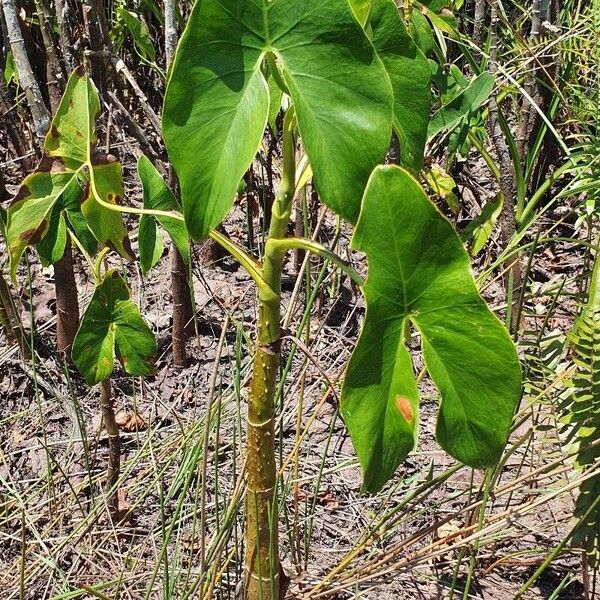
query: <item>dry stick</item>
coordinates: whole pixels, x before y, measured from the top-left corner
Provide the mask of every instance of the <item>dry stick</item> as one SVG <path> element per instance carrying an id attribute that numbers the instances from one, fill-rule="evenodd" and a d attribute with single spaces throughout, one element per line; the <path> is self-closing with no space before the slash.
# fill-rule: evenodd
<path id="1" fill-rule="evenodd" d="M 71 44 L 69 39 L 68 12 L 69 8 L 68 1 L 62 0 L 54 0 L 55 13 L 59 34 L 59 42 L 61 49 L 65 70 L 69 74 L 73 68 L 74 63 Z"/>
<path id="2" fill-rule="evenodd" d="M 22 327 L 22 324 L 18 314 L 11 294 L 6 281 L 0 271 L 0 313 L 6 316 L 6 322 L 8 326 L 6 330 L 9 341 L 14 340 L 18 343 L 22 358 L 25 360 L 31 360 L 31 351 Z M 4 318 L 2 321 L 4 326 Z"/>
<path id="3" fill-rule="evenodd" d="M 536 87 L 535 78 L 537 69 L 534 60 L 533 67 L 526 71 L 523 87 L 527 94 L 523 96 L 521 108 L 519 115 L 518 131 L 516 137 L 518 152 L 522 162 L 524 162 L 531 129 L 530 124 L 535 119 L 535 115 L 532 115 L 532 105 L 529 98 L 535 96 Z M 540 34 L 540 8 L 541 0 L 533 0 L 532 7 L 531 26 L 529 38 L 533 43 Z"/>
<path id="4" fill-rule="evenodd" d="M 98 88 L 101 96 L 104 97 L 108 89 L 106 77 L 106 68 L 104 55 L 108 50 L 110 42 L 108 35 L 108 31 L 103 0 L 83 0 L 82 5 L 82 14 L 89 46 L 92 52 L 87 53 L 89 58 L 92 77 Z"/>
<path id="5" fill-rule="evenodd" d="M 24 89 L 34 123 L 39 144 L 42 145 L 44 137 L 50 125 L 50 114 L 45 104 L 37 81 L 34 75 L 27 53 L 21 30 L 18 21 L 15 0 L 2 0 L 2 4 L 10 45 L 19 77 L 20 86 Z"/>
<path id="6" fill-rule="evenodd" d="M 61 68 L 56 51 L 56 47 L 50 26 L 49 11 L 47 6 L 45 0 L 35 0 L 35 5 L 37 13 L 45 51 L 46 59 L 46 72 L 48 93 L 51 111 L 54 113 L 59 105 L 64 85 L 64 74 Z"/>
<path id="7" fill-rule="evenodd" d="M 516 233 L 515 177 L 514 166 L 512 162 L 508 145 L 504 137 L 498 118 L 499 109 L 495 95 L 491 96 L 489 108 L 489 119 L 492 138 L 500 164 L 500 187 L 504 202 L 499 219 L 501 239 L 504 249 Z M 491 43 L 489 65 L 489 69 L 492 74 L 497 74 L 498 34 L 498 0 L 492 0 L 491 7 Z M 506 283 L 507 295 L 510 299 L 510 289 L 518 290 L 521 282 L 521 261 L 517 258 L 513 266 L 507 272 Z M 511 306 L 506 308 L 510 313 L 510 321 L 511 331 L 516 331 L 518 327 L 516 316 L 518 309 L 519 301 L 514 296 Z"/>
<path id="8" fill-rule="evenodd" d="M 142 150 L 155 164 L 158 162 L 159 158 L 149 141 L 144 130 L 137 122 L 118 98 L 114 92 L 109 90 L 107 94 L 117 111 L 117 113 L 125 124 L 129 132 L 136 140 L 139 143 Z"/>
<path id="9" fill-rule="evenodd" d="M 101 382 L 101 400 L 102 420 L 108 436 L 109 455 L 107 469 L 107 474 L 105 490 L 107 495 L 107 504 L 110 516 L 113 521 L 117 521 L 119 517 L 118 494 L 117 484 L 120 472 L 120 461 L 121 449 L 119 431 L 115 418 L 114 406 L 111 391 L 110 377 Z"/>
<path id="10" fill-rule="evenodd" d="M 73 268 L 73 262 L 71 241 L 67 240 L 63 256 L 54 266 L 57 321 L 57 344 L 59 352 L 65 353 L 66 357 L 70 359 L 70 352 L 77 330 L 79 322 L 79 309 L 77 288 Z"/>
<path id="11" fill-rule="evenodd" d="M 473 43 L 479 48 L 482 46 L 486 12 L 486 0 L 475 0 L 473 35 Z"/>

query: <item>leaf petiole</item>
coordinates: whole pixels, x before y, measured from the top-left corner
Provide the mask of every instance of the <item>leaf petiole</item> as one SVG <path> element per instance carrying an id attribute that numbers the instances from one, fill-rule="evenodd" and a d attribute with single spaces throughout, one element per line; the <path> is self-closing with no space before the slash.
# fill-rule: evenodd
<path id="1" fill-rule="evenodd" d="M 356 284 L 360 286 L 364 285 L 364 279 L 354 268 L 349 265 L 339 256 L 315 241 L 304 238 L 282 238 L 278 239 L 269 239 L 266 244 L 274 251 L 284 252 L 290 249 L 302 249 L 313 253 L 325 259 L 330 260 L 352 279 Z"/>

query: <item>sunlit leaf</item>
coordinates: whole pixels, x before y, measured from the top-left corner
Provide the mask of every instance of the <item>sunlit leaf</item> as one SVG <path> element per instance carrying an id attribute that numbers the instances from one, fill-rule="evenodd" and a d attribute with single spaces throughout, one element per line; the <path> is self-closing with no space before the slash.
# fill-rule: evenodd
<path id="1" fill-rule="evenodd" d="M 384 67 L 346 2 L 323 0 L 318 6 L 294 0 L 204 0 L 195 4 L 177 51 L 166 96 L 163 115 L 164 135 L 169 155 L 179 177 L 187 225 L 194 238 L 203 239 L 225 216 L 231 208 L 238 184 L 258 149 L 269 114 L 269 94 L 262 68 L 267 53 L 272 53 L 278 61 L 294 104 L 299 130 L 313 170 L 315 185 L 323 201 L 346 219 L 356 221 L 365 184 L 373 167 L 383 160 L 389 145 L 392 115 L 392 90 Z"/>
<path id="2" fill-rule="evenodd" d="M 157 231 L 157 222 L 165 229 L 186 263 L 190 261 L 190 242 L 185 223 L 177 219 L 166 216 L 155 217 L 151 215 L 142 215 L 138 236 L 141 266 L 144 274 L 148 272 L 159 260 L 164 247 L 161 234 Z M 180 211 L 181 207 L 171 190 L 164 181 L 161 175 L 147 157 L 141 156 L 138 162 L 138 173 L 142 182 L 144 208 L 166 211 Z"/>
<path id="3" fill-rule="evenodd" d="M 447 104 L 439 108 L 433 115 L 429 124 L 427 135 L 430 138 L 442 131 L 449 129 L 455 125 L 463 118 L 469 115 L 470 112 L 480 107 L 489 97 L 494 89 L 495 81 L 494 75 L 488 72 L 484 72 L 472 80 L 468 87 L 454 98 Z"/>
<path id="4" fill-rule="evenodd" d="M 479 296 L 471 271 L 468 256 L 452 226 L 438 211 L 408 172 L 397 166 L 377 167 L 369 181 L 353 240 L 353 247 L 367 254 L 369 269 L 364 291 L 367 302 L 367 314 L 359 340 L 349 363 L 342 391 L 342 411 L 364 471 L 364 488 L 375 493 L 390 478 L 401 461 L 412 448 L 417 418 L 417 391 L 409 356 L 404 344 L 404 332 L 410 323 L 420 334 L 426 367 L 440 394 L 440 406 L 437 424 L 437 440 L 445 450 L 460 461 L 477 468 L 493 465 L 499 460 L 509 434 L 513 414 L 520 392 L 520 369 L 515 349 L 505 329 Z"/>
<path id="5" fill-rule="evenodd" d="M 372 30 L 372 42 L 385 67 L 392 84 L 394 99 L 393 127 L 400 143 L 402 164 L 418 171 L 422 168 L 431 101 L 430 84 L 430 67 L 427 59 L 409 35 L 393 0 L 372 0 L 369 20 Z"/>
<path id="6" fill-rule="evenodd" d="M 101 164 L 111 161 L 98 155 L 95 148 L 97 142 L 95 124 L 100 105 L 97 91 L 89 78 L 80 67 L 71 75 L 45 140 L 43 157 L 36 171 L 25 178 L 8 210 L 7 231 L 12 277 L 14 278 L 19 261 L 26 247 L 37 244 L 43 264 L 54 263 L 62 257 L 67 238 L 67 224 L 71 227 L 85 249 L 92 254 L 100 243 L 108 243 L 126 257 L 131 256 L 127 234 L 120 215 L 100 205 L 92 196 L 89 180 L 90 165 L 99 170 L 95 177 L 106 201 L 111 202 L 124 194 L 120 168 L 116 165 L 108 168 Z"/>
<path id="7" fill-rule="evenodd" d="M 150 61 L 154 61 L 156 53 L 149 30 L 145 22 L 137 14 L 122 7 L 117 7 L 117 16 L 122 20 L 132 36 L 137 50 L 142 57 Z"/>
<path id="8" fill-rule="evenodd" d="M 461 238 L 465 241 L 471 241 L 470 253 L 474 256 L 480 252 L 487 242 L 491 234 L 503 207 L 503 197 L 499 195 L 495 198 L 487 202 L 483 207 L 480 214 L 471 221 L 461 233 Z"/>
<path id="9" fill-rule="evenodd" d="M 154 373 L 154 364 L 157 348 L 154 336 L 142 317 L 136 305 L 130 298 L 130 293 L 126 283 L 115 269 L 107 272 L 102 282 L 98 286 L 84 315 L 73 344 L 72 353 L 74 363 L 89 385 L 94 385 L 110 376 L 113 370 L 115 355 L 126 372 L 131 375 L 150 375 Z"/>

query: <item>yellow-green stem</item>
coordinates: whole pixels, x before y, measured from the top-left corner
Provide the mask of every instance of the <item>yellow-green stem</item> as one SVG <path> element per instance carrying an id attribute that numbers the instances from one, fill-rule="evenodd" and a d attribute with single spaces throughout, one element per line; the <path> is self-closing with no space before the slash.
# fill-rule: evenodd
<path id="1" fill-rule="evenodd" d="M 249 396 L 248 416 L 247 463 L 248 481 L 246 511 L 246 600 L 278 600 L 280 592 L 280 570 L 278 548 L 278 517 L 276 487 L 277 472 L 275 458 L 274 432 L 275 408 L 274 402 L 280 358 L 280 337 L 281 271 L 285 251 L 273 242 L 285 238 L 293 200 L 295 184 L 295 144 L 293 132 L 294 124 L 293 110 L 289 109 L 284 124 L 283 159 L 283 173 L 279 193 L 273 207 L 268 237 L 265 247 L 262 277 L 265 284 L 258 289 L 259 317 L 254 364 Z"/>

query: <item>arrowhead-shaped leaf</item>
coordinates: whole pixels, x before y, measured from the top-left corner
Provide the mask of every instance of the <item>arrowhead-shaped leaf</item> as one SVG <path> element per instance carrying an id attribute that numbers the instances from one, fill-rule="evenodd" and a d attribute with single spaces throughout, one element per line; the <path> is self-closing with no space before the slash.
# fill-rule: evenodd
<path id="1" fill-rule="evenodd" d="M 121 363 L 125 371 L 132 375 L 151 375 L 154 371 L 154 364 L 157 348 L 154 336 L 142 317 L 136 305 L 130 298 L 130 292 L 125 282 L 115 269 L 107 272 L 102 282 L 97 288 L 85 313 L 73 344 L 72 354 L 74 363 L 90 386 L 96 384 L 110 376 L 113 370 L 113 366 L 115 355 Z"/>
<path id="2" fill-rule="evenodd" d="M 96 138 L 95 123 L 100 106 L 97 92 L 92 82 L 82 69 L 77 69 L 70 78 L 45 140 L 44 155 L 35 173 L 27 176 L 8 210 L 7 234 L 11 265 L 11 273 L 14 278 L 19 260 L 26 247 L 37 244 L 43 264 L 54 263 L 62 257 L 67 238 L 67 221 L 86 249 L 92 253 L 98 246 L 92 238 L 90 230 L 96 235 L 97 242 L 111 244 L 124 256 L 130 256 L 127 234 L 120 215 L 101 206 L 94 200 L 89 200 L 90 192 L 83 193 L 90 166 L 101 171 L 95 177 L 106 196 L 105 201 L 123 194 L 120 166 L 113 166 L 108 169 L 103 165 L 96 165 L 99 159 L 95 155 Z"/>
<path id="3" fill-rule="evenodd" d="M 157 221 L 167 232 L 180 253 L 184 261 L 188 264 L 190 257 L 190 241 L 185 224 L 180 220 L 169 217 L 156 217 L 144 214 L 141 218 L 138 236 L 140 260 L 143 273 L 146 274 L 158 261 L 162 255 L 163 245 L 162 237 L 157 230 Z M 144 208 L 168 211 L 181 211 L 180 206 L 172 191 L 167 185 L 158 171 L 146 156 L 141 156 L 138 162 L 138 173 L 142 182 Z"/>
<path id="4" fill-rule="evenodd" d="M 195 4 L 177 51 L 166 95 L 163 117 L 165 143 L 181 184 L 184 211 L 189 230 L 194 238 L 201 239 L 226 216 L 233 202 L 238 184 L 258 149 L 269 114 L 269 91 L 261 68 L 268 52 L 277 58 L 294 104 L 300 133 L 313 170 L 315 184 L 324 202 L 348 220 L 356 221 L 365 184 L 371 171 L 384 157 L 389 145 L 392 113 L 392 90 L 384 68 L 346 1 L 324 0 L 318 3 L 294 0 L 204 0 Z"/>
<path id="5" fill-rule="evenodd" d="M 410 323 L 419 331 L 427 369 L 440 394 L 440 406 L 437 424 L 437 440 L 445 450 L 460 461 L 477 468 L 493 465 L 499 460 L 507 439 L 520 390 L 520 369 L 515 349 L 505 329 L 478 294 L 471 271 L 468 256 L 452 226 L 439 212 L 410 174 L 400 167 L 377 167 L 369 181 L 353 240 L 353 248 L 367 253 L 369 272 L 364 291 L 367 302 L 367 312 L 362 332 L 349 364 L 342 392 L 342 411 L 364 471 L 364 488 L 374 492 L 383 486 L 412 447 L 416 426 L 418 396 L 410 359 L 404 344 L 404 334 Z"/>
<path id="6" fill-rule="evenodd" d="M 400 143 L 402 164 L 418 171 L 422 168 L 431 100 L 430 82 L 431 70 L 427 59 L 409 35 L 393 0 L 372 0 L 370 16 L 368 21 L 373 33 L 372 42 L 385 67 L 392 84 L 394 99 L 393 127 Z"/>
<path id="7" fill-rule="evenodd" d="M 99 203 L 96 197 L 92 192 L 91 185 L 87 186 L 85 196 L 82 200 L 81 209 L 89 227 L 100 244 L 109 246 L 116 250 L 123 257 L 133 259 L 134 257 L 129 238 L 120 213 L 106 208 Z M 97 194 L 103 202 L 113 204 L 119 204 L 124 194 L 122 171 L 121 165 L 111 157 L 92 164 L 94 183 Z"/>

